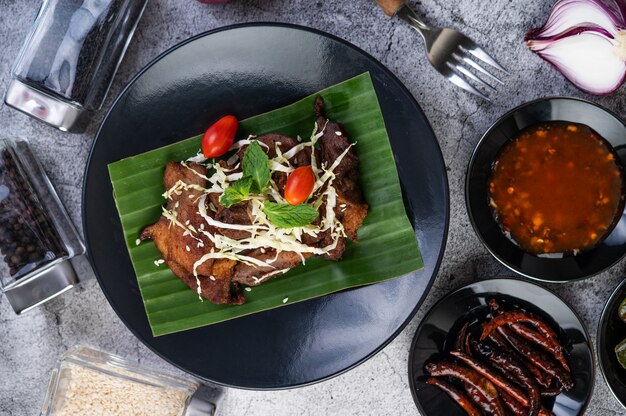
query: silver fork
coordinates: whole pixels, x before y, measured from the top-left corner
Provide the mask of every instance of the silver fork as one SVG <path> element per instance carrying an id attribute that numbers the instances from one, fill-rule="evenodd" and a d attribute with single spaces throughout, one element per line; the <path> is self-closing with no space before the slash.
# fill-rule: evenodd
<path id="1" fill-rule="evenodd" d="M 489 101 L 488 97 L 467 81 L 471 81 L 489 90 L 495 90 L 495 86 L 478 77 L 470 69 L 482 74 L 485 78 L 498 84 L 504 84 L 501 80 L 481 66 L 476 60 L 481 61 L 505 73 L 509 73 L 472 40 L 461 32 L 448 28 L 439 28 L 431 27 L 424 23 L 413 10 L 407 5 L 406 0 L 375 0 L 388 16 L 397 16 L 407 22 L 420 33 L 425 43 L 427 56 L 433 67 L 451 82 L 469 92 Z"/>

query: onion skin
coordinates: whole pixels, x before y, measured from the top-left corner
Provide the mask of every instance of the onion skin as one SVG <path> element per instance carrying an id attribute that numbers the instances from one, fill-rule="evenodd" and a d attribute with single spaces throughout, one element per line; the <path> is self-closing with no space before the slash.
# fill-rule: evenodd
<path id="1" fill-rule="evenodd" d="M 593 95 L 609 95 L 620 87 L 626 79 L 626 5 L 626 0 L 557 0 L 553 7 L 547 20 L 543 27 L 530 30 L 525 37 L 525 41 L 530 49 L 548 62 L 567 79 L 579 89 Z"/>

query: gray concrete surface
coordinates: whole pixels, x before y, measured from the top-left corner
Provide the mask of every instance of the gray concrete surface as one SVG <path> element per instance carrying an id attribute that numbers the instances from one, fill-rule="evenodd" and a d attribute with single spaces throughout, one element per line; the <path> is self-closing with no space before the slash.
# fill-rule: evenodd
<path id="1" fill-rule="evenodd" d="M 469 223 L 463 199 L 464 174 L 471 152 L 481 135 L 498 116 L 518 104 L 541 96 L 564 95 L 588 98 L 621 114 L 625 107 L 626 95 L 623 89 L 606 98 L 588 97 L 575 89 L 545 63 L 527 51 L 522 41 L 525 31 L 544 20 L 551 2 L 539 0 L 459 0 L 455 1 L 421 0 L 416 5 L 429 22 L 439 25 L 450 25 L 462 29 L 493 52 L 512 73 L 492 104 L 477 100 L 443 80 L 426 62 L 421 42 L 410 28 L 383 15 L 371 0 L 344 1 L 278 0 L 236 0 L 221 6 L 202 5 L 193 0 L 151 0 L 113 86 L 105 108 L 135 73 L 162 51 L 191 36 L 209 29 L 234 23 L 257 21 L 281 21 L 314 27 L 347 39 L 380 60 L 403 81 L 420 103 L 433 126 L 444 154 L 449 173 L 452 218 L 445 259 L 435 284 L 420 311 L 404 331 L 385 349 L 363 365 L 335 379 L 305 388 L 276 392 L 259 392 L 230 389 L 215 389 L 222 415 L 418 415 L 408 387 L 407 358 L 411 338 L 423 314 L 448 291 L 481 277 L 512 274 L 497 263 L 480 244 Z M 15 316 L 5 299 L 0 299 L 0 415 L 24 416 L 38 414 L 52 367 L 61 353 L 77 343 L 90 344 L 152 366 L 177 372 L 144 347 L 123 325 L 105 299 L 96 281 L 91 279 L 81 288 L 23 316 Z M 29 138 L 76 223 L 80 228 L 82 174 L 93 135 L 69 135 L 58 132 L 0 105 L 0 136 Z M 549 287 L 569 301 L 583 319 L 594 340 L 601 309 L 611 290 L 623 277 L 626 263 L 622 261 L 606 273 L 581 282 Z M 4 96 L 11 66 L 39 4 L 38 0 L 0 0 L 0 94 Z M 626 414 L 610 394 L 598 372 L 593 397 L 587 414 L 597 416 Z M 87 279 L 94 274 L 83 260 L 79 265 L 80 274 Z"/>

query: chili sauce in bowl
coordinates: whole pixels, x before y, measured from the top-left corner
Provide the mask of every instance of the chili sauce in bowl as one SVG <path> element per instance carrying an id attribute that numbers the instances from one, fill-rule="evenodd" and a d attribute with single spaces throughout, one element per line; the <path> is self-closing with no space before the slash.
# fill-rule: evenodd
<path id="1" fill-rule="evenodd" d="M 505 235 L 526 252 L 537 255 L 556 254 L 576 254 L 594 247 L 610 233 L 624 207 L 624 187 L 622 166 L 611 145 L 587 125 L 560 121 L 549 121 L 527 127 L 505 144 L 493 164 L 488 182 L 489 190 L 489 203 L 494 217 Z"/>

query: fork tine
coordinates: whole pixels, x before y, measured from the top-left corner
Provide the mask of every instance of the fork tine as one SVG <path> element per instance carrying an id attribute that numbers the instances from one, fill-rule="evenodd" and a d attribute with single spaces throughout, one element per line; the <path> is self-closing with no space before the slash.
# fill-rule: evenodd
<path id="1" fill-rule="evenodd" d="M 481 48 L 473 41 L 470 39 L 468 39 L 467 45 L 461 45 L 461 49 L 464 49 L 473 55 L 480 60 L 502 71 L 507 74 L 509 74 L 507 70 L 503 67 L 494 59 Z"/>
<path id="2" fill-rule="evenodd" d="M 459 72 L 477 83 L 483 87 L 491 89 L 495 91 L 495 88 L 491 85 L 487 83 L 462 66 L 458 63 L 454 65 L 455 69 L 459 71 Z"/>
<path id="3" fill-rule="evenodd" d="M 448 62 L 450 73 L 444 74 L 447 79 L 459 87 L 487 101 L 492 101 L 488 97 L 479 91 L 460 76 L 455 72 L 455 68 L 450 64 Z"/>
<path id="4" fill-rule="evenodd" d="M 476 70 L 487 76 L 491 79 L 500 84 L 504 85 L 503 81 L 502 81 L 498 78 L 486 70 L 473 60 L 464 54 L 462 56 L 458 56 L 455 52 L 455 54 L 452 54 L 459 59 L 461 59 L 466 63 Z"/>

